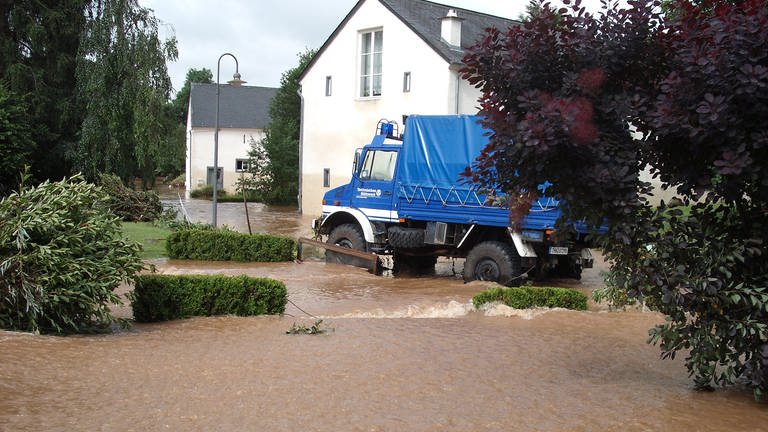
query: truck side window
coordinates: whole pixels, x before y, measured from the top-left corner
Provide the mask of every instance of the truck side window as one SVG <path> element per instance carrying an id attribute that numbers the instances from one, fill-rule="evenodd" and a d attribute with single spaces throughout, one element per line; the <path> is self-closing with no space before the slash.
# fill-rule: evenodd
<path id="1" fill-rule="evenodd" d="M 389 181 L 393 179 L 397 156 L 397 152 L 393 151 L 376 150 L 367 152 L 360 172 L 360 178 L 363 180 L 368 180 Z"/>

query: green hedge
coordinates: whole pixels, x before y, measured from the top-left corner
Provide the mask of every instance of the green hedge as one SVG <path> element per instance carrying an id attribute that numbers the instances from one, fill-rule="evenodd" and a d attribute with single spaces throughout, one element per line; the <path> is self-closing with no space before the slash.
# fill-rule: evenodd
<path id="1" fill-rule="evenodd" d="M 174 259 L 182 259 L 216 261 L 265 262 L 273 262 L 290 261 L 295 258 L 296 240 L 285 237 L 262 234 L 248 235 L 226 230 L 201 229 L 193 228 L 191 229 L 182 229 L 171 234 L 166 240 L 166 249 L 168 257 Z"/>
<path id="2" fill-rule="evenodd" d="M 287 302 L 287 290 L 282 282 L 266 278 L 255 278 L 244 276 L 201 275 L 189 276 L 155 275 L 143 275 L 138 278 L 133 292 L 130 297 L 133 309 L 134 319 L 138 322 L 151 322 L 177 319 L 195 316 L 233 315 L 246 316 L 283 313 Z"/>
<path id="3" fill-rule="evenodd" d="M 587 310 L 587 296 L 579 291 L 563 288 L 536 287 L 502 288 L 498 287 L 481 292 L 473 297 L 473 304 L 478 309 L 482 304 L 500 301 L 509 306 L 516 309 L 525 309 L 535 307 L 555 307 L 579 310 Z"/>

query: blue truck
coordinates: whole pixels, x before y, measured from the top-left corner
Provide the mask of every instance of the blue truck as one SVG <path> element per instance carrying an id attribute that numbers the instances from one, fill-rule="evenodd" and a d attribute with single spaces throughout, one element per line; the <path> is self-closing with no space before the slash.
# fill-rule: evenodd
<path id="1" fill-rule="evenodd" d="M 312 222 L 316 234 L 327 237 L 327 242 L 339 246 L 393 257 L 394 272 L 433 268 L 439 256 L 465 258 L 463 276 L 466 281 L 487 280 L 506 285 L 517 285 L 527 278 L 556 271 L 560 276 L 580 278 L 582 269 L 593 267 L 593 256 L 584 239 L 589 234 L 583 225 L 576 224 L 567 236 L 555 232 L 555 224 L 561 213 L 558 201 L 542 196 L 522 221 L 511 228 L 509 206 L 503 193 L 463 182 L 459 177 L 487 145 L 489 133 L 479 123 L 479 117 L 463 115 L 432 116 L 410 115 L 405 121 L 405 133 L 399 136 L 397 123 L 381 121 L 372 142 L 356 151 L 350 183 L 325 192 L 321 217 Z M 357 258 L 330 251 L 326 251 L 326 261 L 354 264 Z M 545 193 L 547 184 L 539 186 Z"/>

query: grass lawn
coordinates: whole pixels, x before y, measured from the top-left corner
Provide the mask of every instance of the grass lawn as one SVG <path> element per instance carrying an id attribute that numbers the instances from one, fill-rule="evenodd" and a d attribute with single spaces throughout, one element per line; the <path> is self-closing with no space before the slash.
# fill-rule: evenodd
<path id="1" fill-rule="evenodd" d="M 172 231 L 169 229 L 155 226 L 148 222 L 123 222 L 122 227 L 124 235 L 130 239 L 143 245 L 143 251 L 140 256 L 145 259 L 166 257 L 165 246 L 165 239 Z"/>

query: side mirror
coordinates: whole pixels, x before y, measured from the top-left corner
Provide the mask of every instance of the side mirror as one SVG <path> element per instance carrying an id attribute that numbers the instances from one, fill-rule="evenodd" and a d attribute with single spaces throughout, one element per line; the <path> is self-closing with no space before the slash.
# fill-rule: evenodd
<path id="1" fill-rule="evenodd" d="M 362 150 L 363 149 L 359 148 L 355 150 L 355 153 L 353 162 L 353 166 L 352 175 L 354 176 L 357 174 L 358 168 L 359 163 L 362 151 Z"/>

